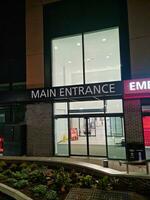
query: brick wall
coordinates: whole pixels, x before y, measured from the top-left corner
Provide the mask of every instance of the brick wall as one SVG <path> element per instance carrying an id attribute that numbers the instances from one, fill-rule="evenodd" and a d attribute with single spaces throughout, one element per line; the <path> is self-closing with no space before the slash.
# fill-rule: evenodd
<path id="1" fill-rule="evenodd" d="M 53 148 L 52 129 L 52 123 L 51 104 L 49 103 L 40 103 L 36 104 L 28 104 L 26 108 L 26 113 L 27 133 L 27 155 L 34 156 L 51 156 L 53 153 Z"/>

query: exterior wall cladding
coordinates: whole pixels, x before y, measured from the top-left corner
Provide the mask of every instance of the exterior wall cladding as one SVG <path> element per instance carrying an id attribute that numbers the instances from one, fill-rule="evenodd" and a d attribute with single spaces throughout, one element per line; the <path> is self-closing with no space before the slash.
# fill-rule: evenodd
<path id="1" fill-rule="evenodd" d="M 138 78 L 143 78 L 150 77 L 150 58 L 149 54 L 150 50 L 150 28 L 149 24 L 150 14 L 149 10 L 150 8 L 150 0 L 127 0 L 128 17 L 129 35 L 130 60 L 131 66 L 130 65 L 131 74 L 131 79 Z M 33 88 L 44 87 L 44 49 L 43 32 L 44 28 L 43 23 L 43 6 L 46 4 L 53 3 L 57 0 L 26 0 L 26 84 L 28 89 Z M 51 119 L 47 117 L 48 115 L 47 109 L 52 113 L 52 109 L 50 104 L 42 103 L 40 104 L 31 104 L 27 106 L 26 118 L 29 123 L 27 126 L 27 141 L 28 145 L 27 152 L 28 155 L 43 156 L 48 156 L 53 155 L 53 147 L 52 136 L 48 136 L 52 133 L 52 126 Z M 34 129 L 34 125 L 39 124 L 39 119 L 44 120 L 38 128 Z M 36 118 L 33 114 L 32 109 L 36 114 Z M 39 143 L 41 148 L 42 152 L 39 151 Z"/>

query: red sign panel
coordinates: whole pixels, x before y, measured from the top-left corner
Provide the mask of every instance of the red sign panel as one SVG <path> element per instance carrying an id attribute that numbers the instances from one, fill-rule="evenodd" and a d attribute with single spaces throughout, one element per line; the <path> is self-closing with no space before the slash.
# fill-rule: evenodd
<path id="1" fill-rule="evenodd" d="M 144 138 L 145 146 L 150 146 L 150 116 L 144 116 L 143 119 L 143 124 L 144 134 Z"/>
<path id="2" fill-rule="evenodd" d="M 146 78 L 144 79 L 136 79 L 128 80 L 124 81 L 124 98 L 126 99 L 141 98 L 150 98 L 150 78 Z"/>

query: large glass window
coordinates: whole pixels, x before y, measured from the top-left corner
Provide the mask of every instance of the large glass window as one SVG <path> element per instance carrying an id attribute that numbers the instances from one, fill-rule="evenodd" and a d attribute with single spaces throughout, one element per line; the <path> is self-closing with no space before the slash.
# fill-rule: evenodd
<path id="1" fill-rule="evenodd" d="M 86 83 L 103 82 L 116 81 L 121 80 L 120 56 L 119 41 L 119 28 L 112 28 L 114 29 L 103 30 L 90 33 L 85 33 L 78 35 L 65 37 L 52 40 L 52 78 L 53 86 L 60 86 L 82 84 Z"/>
<path id="2" fill-rule="evenodd" d="M 52 72 L 53 70 L 53 76 L 52 78 L 53 82 L 53 86 L 62 86 L 69 85 L 82 84 L 83 82 L 83 70 L 82 63 L 83 65 L 82 54 L 82 36 L 80 35 L 76 35 L 78 36 L 68 37 L 52 40 L 52 55 L 53 67 Z"/>
<path id="3" fill-rule="evenodd" d="M 100 31 L 89 33 L 84 35 L 85 58 L 85 77 L 86 83 L 101 82 L 103 82 L 121 80 L 120 65 L 120 59 L 119 38 L 119 33 L 118 28 L 102 31 Z"/>

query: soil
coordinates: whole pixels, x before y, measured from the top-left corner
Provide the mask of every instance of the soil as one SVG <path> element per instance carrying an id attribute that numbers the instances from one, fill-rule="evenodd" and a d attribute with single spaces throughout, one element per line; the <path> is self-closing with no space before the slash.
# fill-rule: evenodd
<path id="1" fill-rule="evenodd" d="M 15 199 L 4 194 L 0 192 L 0 200 L 15 200 Z"/>

